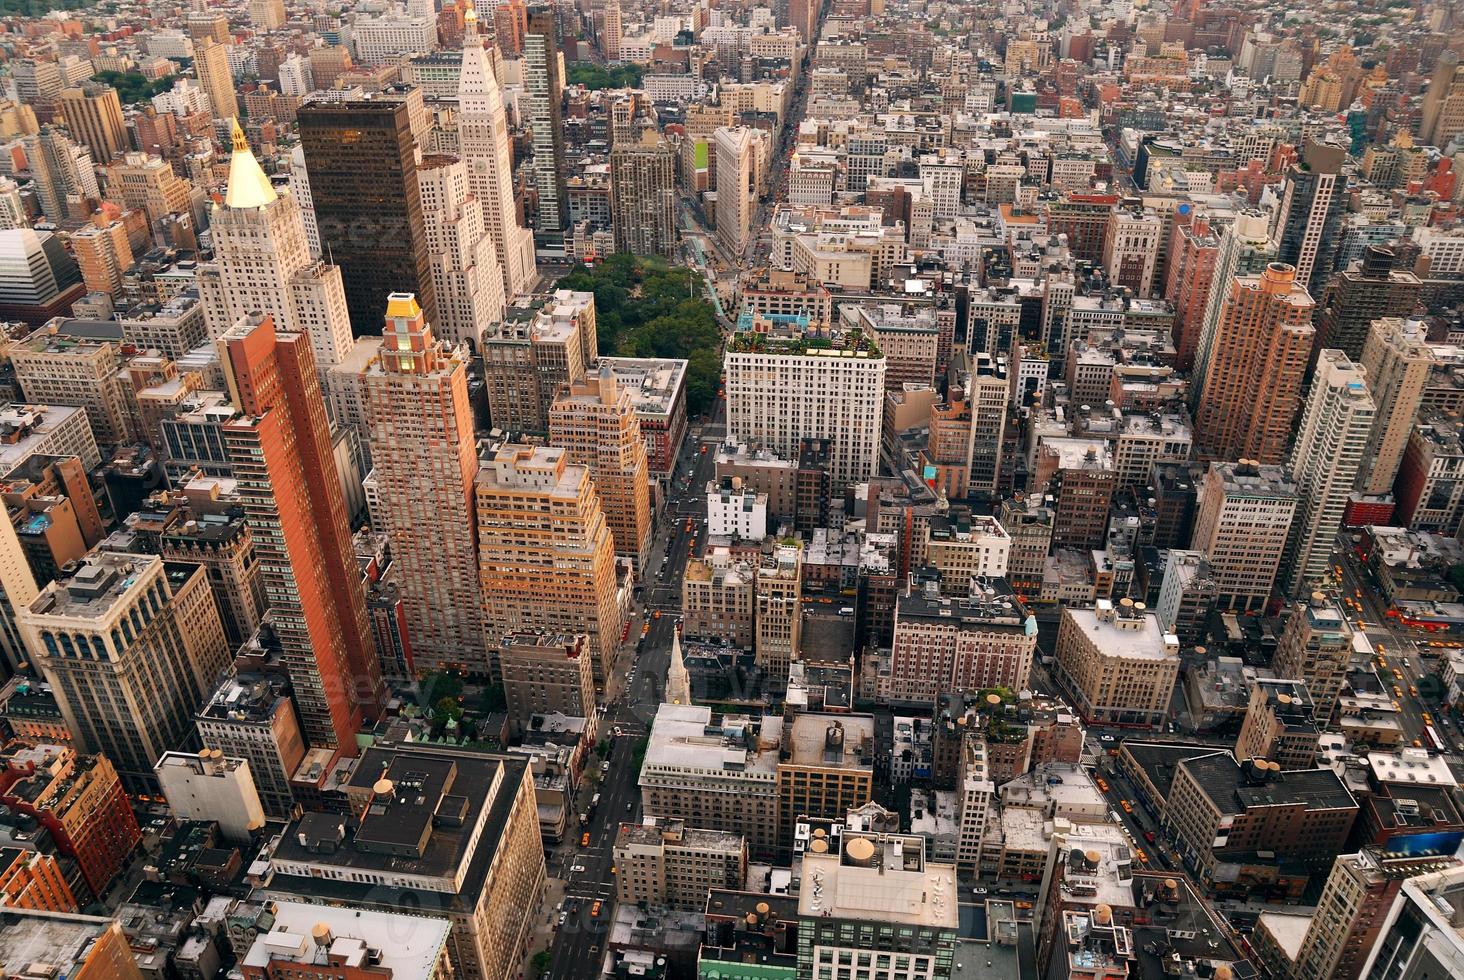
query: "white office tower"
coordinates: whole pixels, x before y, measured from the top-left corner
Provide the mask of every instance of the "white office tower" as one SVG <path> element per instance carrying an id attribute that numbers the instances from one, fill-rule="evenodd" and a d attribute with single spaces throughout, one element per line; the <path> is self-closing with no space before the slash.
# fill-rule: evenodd
<path id="1" fill-rule="evenodd" d="M 482 204 L 485 221 L 502 269 L 505 297 L 511 298 L 530 289 L 537 273 L 532 232 L 518 223 L 507 121 L 499 86 L 477 27 L 477 16 L 470 1 L 466 10 L 463 55 L 459 86 L 458 129 L 461 156 L 467 167 L 470 190 Z"/>
<path id="2" fill-rule="evenodd" d="M 269 314 L 280 332 L 301 331 L 308 333 L 320 371 L 341 361 L 353 346 L 352 331 L 339 268 L 311 257 L 302 213 L 292 194 L 279 194 L 254 157 L 237 123 L 233 131 L 233 152 L 224 204 L 213 208 L 210 222 L 216 258 L 212 266 L 200 269 L 197 279 L 211 336 L 216 339 L 253 311 Z"/>
<path id="3" fill-rule="evenodd" d="M 8 177 L 0 177 L 0 230 L 30 227 L 30 221 L 21 197 L 18 184 Z"/>
<path id="4" fill-rule="evenodd" d="M 313 205 L 303 146 L 296 144 L 291 155 L 291 166 L 288 185 L 300 211 L 305 230 L 307 245 L 312 257 L 317 258 L 321 257 L 321 245 L 317 221 Z"/>
<path id="5" fill-rule="evenodd" d="M 1341 350 L 1323 349 L 1321 354 L 1288 466 L 1288 475 L 1297 484 L 1298 506 L 1292 523 L 1287 560 L 1281 567 L 1289 569 L 1289 592 L 1302 596 L 1327 574 L 1349 494 L 1353 490 L 1376 412 L 1365 383 L 1364 373 Z"/>
<path id="6" fill-rule="evenodd" d="M 470 191 L 466 164 L 451 156 L 425 157 L 417 171 L 437 310 L 436 334 L 453 346 L 466 342 L 479 351 L 484 332 L 502 317 L 506 305 L 503 278 L 493 239 L 486 229 L 482 205 Z"/>

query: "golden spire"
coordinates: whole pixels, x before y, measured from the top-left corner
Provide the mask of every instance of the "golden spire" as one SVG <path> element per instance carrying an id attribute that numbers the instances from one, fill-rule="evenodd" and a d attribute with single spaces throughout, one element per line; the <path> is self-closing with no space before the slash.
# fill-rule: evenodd
<path id="1" fill-rule="evenodd" d="M 465 35 L 476 35 L 478 18 L 476 12 L 473 0 L 464 0 L 465 9 L 464 13 Z"/>
<path id="2" fill-rule="evenodd" d="M 258 163 L 236 118 L 232 128 L 232 140 L 233 148 L 225 197 L 225 206 L 232 208 L 254 208 L 266 206 L 276 200 L 278 196 L 271 182 Z"/>

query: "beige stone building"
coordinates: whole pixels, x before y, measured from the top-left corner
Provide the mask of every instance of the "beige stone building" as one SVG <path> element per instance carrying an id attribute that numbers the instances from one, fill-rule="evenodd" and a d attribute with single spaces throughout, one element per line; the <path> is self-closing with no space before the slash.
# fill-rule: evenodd
<path id="1" fill-rule="evenodd" d="M 1217 590 L 1217 607 L 1226 610 L 1260 609 L 1268 600 L 1286 548 L 1290 526 L 1297 507 L 1297 487 L 1278 466 L 1259 465 L 1253 459 L 1211 464 L 1202 483 L 1191 548 L 1207 555 Z"/>
<path id="2" fill-rule="evenodd" d="M 750 717 L 714 715 L 710 707 L 662 704 L 651 727 L 650 739 L 639 777 L 643 812 L 648 816 L 679 820 L 694 826 L 743 836 L 753 854 L 763 858 L 774 853 L 778 843 L 779 786 L 778 767 L 780 734 L 776 724 L 757 726 Z"/>
<path id="3" fill-rule="evenodd" d="M 1056 678 L 1084 720 L 1091 723 L 1158 727 L 1166 719 L 1179 668 L 1179 644 L 1176 637 L 1163 631 L 1155 615 L 1126 597 L 1116 606 L 1108 600 L 1099 599 L 1095 609 L 1063 608 L 1056 646 Z"/>
<path id="4" fill-rule="evenodd" d="M 498 654 L 510 719 L 514 725 L 524 729 L 533 714 L 560 714 L 591 719 L 595 718 L 595 694 L 592 658 L 586 636 L 533 631 L 511 633 L 502 639 Z"/>
<path id="5" fill-rule="evenodd" d="M 97 443 L 104 445 L 130 441 L 137 435 L 131 432 L 118 345 L 113 342 L 68 332 L 66 319 L 58 318 L 10 348 L 9 355 L 21 388 L 32 403 L 85 407 Z"/>
<path id="6" fill-rule="evenodd" d="M 603 683 L 618 649 L 625 620 L 625 583 L 618 580 L 613 540 L 587 467 L 571 464 L 566 449 L 504 444 L 486 449 L 475 480 L 480 574 L 485 630 L 489 643 L 516 631 L 534 629 L 587 635 L 595 661 L 597 683 Z"/>
<path id="7" fill-rule="evenodd" d="M 757 664 L 773 682 L 786 682 L 791 662 L 798 658 L 802 618 L 802 546 L 795 542 L 777 545 L 771 557 L 760 564 L 755 575 L 754 650 Z"/>
<path id="8" fill-rule="evenodd" d="M 1278 762 L 1284 770 L 1312 768 L 1316 760 L 1319 732 L 1314 716 L 1314 704 L 1305 684 L 1299 680 L 1257 678 L 1251 682 L 1250 698 L 1235 749 L 1235 757 L 1242 762 L 1254 758 Z"/>
<path id="9" fill-rule="evenodd" d="M 1279 677 L 1304 682 L 1312 700 L 1317 721 L 1324 724 L 1331 718 L 1344 684 L 1353 650 L 1353 630 L 1347 616 L 1336 600 L 1318 591 L 1308 601 L 1295 603 L 1278 642 L 1272 668 Z"/>
<path id="10" fill-rule="evenodd" d="M 1376 407 L 1376 415 L 1364 454 L 1359 489 L 1368 494 L 1385 494 L 1391 491 L 1436 358 L 1427 342 L 1426 329 L 1421 322 L 1389 317 L 1373 321 L 1362 349 L 1361 365 L 1365 372 L 1367 387 Z"/>
<path id="11" fill-rule="evenodd" d="M 229 652 L 205 570 L 197 565 L 172 563 L 151 555 L 94 551 L 68 579 L 52 583 L 18 615 L 19 627 L 37 668 L 50 684 L 63 715 L 83 751 L 106 754 L 113 762 L 130 792 L 157 792 L 153 763 L 164 753 L 186 743 L 193 734 L 193 712 L 207 698 L 229 661 Z"/>
<path id="12" fill-rule="evenodd" d="M 686 637 L 706 640 L 729 639 L 737 646 L 748 648 L 754 644 L 754 589 L 755 569 L 747 561 L 734 558 L 723 549 L 715 549 L 704 558 L 687 560 L 682 583 L 683 632 Z"/>
<path id="13" fill-rule="evenodd" d="M 267 605 L 251 530 L 236 499 L 223 493 L 224 480 L 201 478 L 187 485 L 182 492 L 189 504 L 186 520 L 176 521 L 161 534 L 158 551 L 165 560 L 196 563 L 204 567 L 219 610 L 220 618 L 230 651 L 235 650 L 251 636 L 260 624 Z"/>
<path id="14" fill-rule="evenodd" d="M 630 560 L 639 572 L 644 572 L 652 543 L 652 521 L 647 453 L 630 390 L 619 387 L 609 365 L 602 364 L 596 378 L 561 389 L 551 405 L 549 416 L 549 443 L 569 450 L 571 462 L 588 467 L 614 540 L 617 554 Z"/>
<path id="15" fill-rule="evenodd" d="M 705 909 L 709 890 L 713 888 L 742 889 L 747 873 L 747 846 L 740 834 L 686 827 L 682 820 L 654 820 L 641 824 L 621 823 L 613 845 L 618 903 L 648 907 L 668 907 L 700 912 Z"/>
<path id="16" fill-rule="evenodd" d="M 150 223 L 158 221 L 169 215 L 189 211 L 192 191 L 188 181 L 174 172 L 170 164 L 160 157 L 142 153 L 127 153 L 109 168 L 108 189 L 118 188 L 122 202 L 128 209 L 141 210 L 146 214 Z"/>
<path id="17" fill-rule="evenodd" d="M 802 816 L 839 821 L 851 809 L 872 800 L 873 768 L 876 749 L 873 717 L 868 715 L 803 713 L 784 723 L 781 736 L 782 752 L 777 768 L 780 847 L 792 847 L 794 826 Z"/>

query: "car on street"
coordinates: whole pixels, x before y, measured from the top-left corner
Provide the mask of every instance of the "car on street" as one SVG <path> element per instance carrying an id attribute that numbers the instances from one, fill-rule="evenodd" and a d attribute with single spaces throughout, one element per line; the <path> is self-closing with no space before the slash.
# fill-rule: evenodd
<path id="1" fill-rule="evenodd" d="M 590 835 L 588 831 L 582 834 L 580 846 L 583 847 L 588 847 L 590 844 Z"/>
<path id="2" fill-rule="evenodd" d="M 583 873 L 586 871 L 586 867 L 584 865 L 576 864 L 570 868 L 571 873 Z"/>

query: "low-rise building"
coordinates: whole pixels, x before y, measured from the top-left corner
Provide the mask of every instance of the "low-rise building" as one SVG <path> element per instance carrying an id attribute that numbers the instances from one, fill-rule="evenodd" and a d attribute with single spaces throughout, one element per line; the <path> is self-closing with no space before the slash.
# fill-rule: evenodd
<path id="1" fill-rule="evenodd" d="M 802 886 L 799 893 L 798 976 L 818 977 L 868 957 L 870 977 L 905 977 L 909 980 L 949 980 L 952 974 L 959 919 L 955 866 L 927 861 L 923 837 L 846 830 L 831 844 L 822 838 L 814 841 L 802 859 Z"/>
<path id="2" fill-rule="evenodd" d="M 694 823 L 703 828 L 733 833 L 743 837 L 754 855 L 768 855 L 778 844 L 778 755 L 779 733 L 777 722 L 757 724 L 747 716 L 717 715 L 707 706 L 662 704 L 653 721 L 639 779 L 643 812 L 648 816 Z"/>
<path id="3" fill-rule="evenodd" d="M 1257 678 L 1251 682 L 1250 700 L 1236 745 L 1235 756 L 1241 763 L 1253 758 L 1275 761 L 1285 770 L 1312 768 L 1316 761 L 1319 733 L 1315 719 L 1315 706 L 1305 683 L 1295 680 Z"/>
<path id="4" fill-rule="evenodd" d="M 1312 875 L 1327 868 L 1343 849 L 1358 812 L 1357 802 L 1332 769 L 1281 770 L 1279 763 L 1254 759 L 1241 763 L 1229 752 L 1216 751 L 1178 762 L 1161 816 L 1164 826 L 1174 837 L 1177 850 L 1207 888 L 1242 894 L 1255 890 L 1296 895 L 1304 891 Z"/>
<path id="5" fill-rule="evenodd" d="M 1161 629 L 1156 616 L 1126 597 L 1116 605 L 1101 598 L 1093 610 L 1064 607 L 1056 645 L 1056 678 L 1085 722 L 1155 728 L 1166 719 L 1179 668 L 1179 646 L 1177 638 Z"/>
<path id="6" fill-rule="evenodd" d="M 426 919 L 446 920 L 450 927 L 446 948 L 455 975 L 487 978 L 515 975 L 525 967 L 536 919 L 525 912 L 538 908 L 543 896 L 545 867 L 530 767 L 525 760 L 413 743 L 399 746 L 378 744 L 364 751 L 352 774 L 337 788 L 361 815 L 359 820 L 334 812 L 310 812 L 291 824 L 269 857 L 272 877 L 260 896 L 362 911 L 396 913 L 408 905 Z"/>
<path id="7" fill-rule="evenodd" d="M 616 872 L 617 900 L 622 903 L 651 907 L 668 907 L 700 910 L 705 908 L 710 889 L 741 889 L 747 873 L 747 846 L 740 834 L 686 827 L 681 820 L 657 820 L 652 818 L 641 824 L 622 823 L 618 828 L 613 849 Z"/>
<path id="8" fill-rule="evenodd" d="M 724 548 L 719 552 L 714 549 L 702 558 L 689 559 L 685 567 L 682 585 L 683 636 L 694 639 L 717 640 L 724 639 L 739 647 L 749 648 L 753 645 L 754 569 L 749 562 L 732 557 Z"/>
<path id="9" fill-rule="evenodd" d="M 237 965 L 245 980 L 274 980 L 287 977 L 322 976 L 346 978 L 385 976 L 395 980 L 446 980 L 454 975 L 449 954 L 452 927 L 442 919 L 376 910 L 357 910 L 294 902 L 275 902 L 272 906 L 272 929 L 256 937 Z"/>
<path id="10" fill-rule="evenodd" d="M 889 672 L 880 678 L 882 701 L 930 704 L 946 692 L 971 693 L 997 685 L 1020 691 L 1027 688 L 1036 641 L 1035 619 L 1002 579 L 988 581 L 985 589 L 966 598 L 942 596 L 932 581 L 923 588 L 913 588 L 897 600 L 894 634 Z"/>

